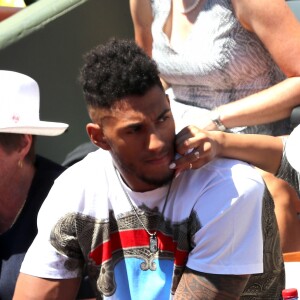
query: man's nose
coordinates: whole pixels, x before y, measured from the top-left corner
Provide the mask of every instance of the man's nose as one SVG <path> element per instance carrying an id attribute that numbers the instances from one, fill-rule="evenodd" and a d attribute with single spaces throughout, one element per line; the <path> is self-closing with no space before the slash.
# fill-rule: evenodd
<path id="1" fill-rule="evenodd" d="M 162 149 L 164 146 L 164 141 L 161 135 L 157 133 L 151 133 L 149 137 L 149 150 L 152 151 L 156 151 Z"/>

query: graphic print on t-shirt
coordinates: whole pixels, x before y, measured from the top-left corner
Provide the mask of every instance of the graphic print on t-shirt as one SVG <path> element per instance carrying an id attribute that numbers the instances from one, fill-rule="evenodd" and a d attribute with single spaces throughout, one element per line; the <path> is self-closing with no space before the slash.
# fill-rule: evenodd
<path id="1" fill-rule="evenodd" d="M 107 220 L 100 220 L 78 213 L 68 214 L 57 223 L 51 234 L 51 242 L 54 247 L 69 258 L 64 267 L 68 268 L 78 268 L 78 261 L 83 260 L 87 263 L 90 278 L 96 282 L 96 287 L 99 292 L 107 297 L 114 295 L 118 299 L 168 299 L 171 293 L 175 292 L 190 250 L 190 240 L 192 233 L 200 228 L 195 216 L 176 224 L 166 220 L 161 221 L 161 214 L 156 210 L 152 211 L 144 207 L 138 210 L 139 215 L 148 230 L 152 233 L 156 231 L 157 224 L 159 224 L 157 235 L 159 252 L 151 253 L 149 249 L 149 236 L 140 223 L 133 211 L 124 213 L 116 218 L 112 211 Z M 193 231 L 188 231 L 188 226 L 190 229 L 193 223 Z"/>

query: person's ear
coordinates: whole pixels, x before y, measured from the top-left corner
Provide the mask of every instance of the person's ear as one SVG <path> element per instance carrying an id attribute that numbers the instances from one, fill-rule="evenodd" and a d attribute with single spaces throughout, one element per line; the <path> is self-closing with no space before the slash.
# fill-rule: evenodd
<path id="1" fill-rule="evenodd" d="M 99 147 L 105 150 L 109 150 L 111 149 L 109 144 L 107 143 L 106 138 L 103 132 L 102 127 L 97 124 L 93 123 L 89 123 L 86 125 L 86 129 L 89 137 L 92 142 Z"/>
<path id="2" fill-rule="evenodd" d="M 33 142 L 33 138 L 32 135 L 28 134 L 24 134 L 22 138 L 22 140 L 20 146 L 19 151 L 18 151 L 20 155 L 20 160 L 22 160 L 23 161 L 29 152 L 31 148 Z"/>

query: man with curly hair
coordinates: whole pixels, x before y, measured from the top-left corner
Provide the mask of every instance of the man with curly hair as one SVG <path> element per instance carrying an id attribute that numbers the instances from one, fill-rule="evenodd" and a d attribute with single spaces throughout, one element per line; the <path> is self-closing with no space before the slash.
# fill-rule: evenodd
<path id="1" fill-rule="evenodd" d="M 87 124 L 87 132 L 92 142 L 100 148 L 66 170 L 56 181 L 40 211 L 38 221 L 39 233 L 28 252 L 22 266 L 14 299 L 74 299 L 83 270 L 87 271 L 98 299 L 238 299 L 247 283 L 250 275 L 263 272 L 263 247 L 261 222 L 262 200 L 264 185 L 258 173 L 247 164 L 234 160 L 218 159 L 200 169 L 194 170 L 191 162 L 190 169 L 175 175 L 172 165 L 177 155 L 175 149 L 175 125 L 169 102 L 162 87 L 156 65 L 133 41 L 112 40 L 91 50 L 86 55 L 80 78 L 88 110 L 92 123 Z M 198 153 L 192 150 L 189 157 L 197 157 Z"/>

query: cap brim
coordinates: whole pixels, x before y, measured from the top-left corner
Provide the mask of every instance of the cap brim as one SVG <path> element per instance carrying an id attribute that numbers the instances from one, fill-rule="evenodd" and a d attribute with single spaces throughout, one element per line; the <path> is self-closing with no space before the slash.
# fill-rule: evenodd
<path id="1" fill-rule="evenodd" d="M 44 121 L 40 121 L 33 124 L 20 124 L 19 122 L 17 127 L 16 125 L 8 126 L 6 125 L 5 127 L 0 125 L 0 133 L 7 133 L 24 134 L 28 134 L 46 136 L 55 136 L 60 135 L 65 132 L 69 125 L 65 123 L 49 122 Z"/>
<path id="2" fill-rule="evenodd" d="M 299 155 L 300 151 L 300 125 L 298 125 L 292 132 L 288 138 L 286 144 L 285 150 L 287 158 L 292 167 L 299 172 L 300 172 L 300 159 Z"/>

